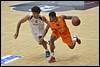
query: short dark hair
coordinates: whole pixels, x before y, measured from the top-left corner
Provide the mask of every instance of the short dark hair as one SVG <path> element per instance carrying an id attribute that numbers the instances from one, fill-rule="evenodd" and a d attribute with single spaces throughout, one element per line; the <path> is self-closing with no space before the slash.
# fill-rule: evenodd
<path id="1" fill-rule="evenodd" d="M 56 13 L 53 11 L 49 13 L 49 16 L 53 17 L 56 16 Z"/>
<path id="2" fill-rule="evenodd" d="M 34 12 L 40 13 L 41 11 L 40 7 L 36 6 L 35 6 L 31 8 L 31 11 Z"/>

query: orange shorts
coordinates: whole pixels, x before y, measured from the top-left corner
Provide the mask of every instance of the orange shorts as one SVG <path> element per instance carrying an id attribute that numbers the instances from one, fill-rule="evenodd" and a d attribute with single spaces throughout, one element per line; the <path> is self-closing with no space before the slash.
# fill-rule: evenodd
<path id="1" fill-rule="evenodd" d="M 67 44 L 68 46 L 72 46 L 73 42 L 69 31 L 65 31 L 65 32 L 60 34 L 59 32 L 52 32 L 52 35 L 50 36 L 55 36 L 57 40 L 60 36 L 61 37 L 63 42 Z"/>

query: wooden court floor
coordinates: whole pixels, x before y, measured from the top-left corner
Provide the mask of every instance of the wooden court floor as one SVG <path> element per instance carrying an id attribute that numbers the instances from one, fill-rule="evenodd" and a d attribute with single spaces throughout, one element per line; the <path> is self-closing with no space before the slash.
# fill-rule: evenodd
<path id="1" fill-rule="evenodd" d="M 44 49 L 39 45 L 38 44 L 34 39 L 32 35 L 30 27 L 28 22 L 27 22 L 23 24 L 22 25 L 20 29 L 19 36 L 16 40 L 13 37 L 14 34 L 16 29 L 16 26 L 19 20 L 27 14 L 29 14 L 27 11 L 26 13 L 24 12 L 14 11 L 8 6 L 21 3 L 25 3 L 27 2 L 10 1 L 12 2 L 6 1 L 1 1 L 1 56 L 10 55 L 15 55 L 24 56 L 24 58 L 17 60 L 14 61 L 4 65 L 2 66 L 98 66 L 99 64 L 99 7 L 95 7 L 87 10 L 80 10 L 74 11 L 76 10 L 69 11 L 57 12 L 57 15 L 68 15 L 77 16 L 81 19 L 81 23 L 80 26 L 76 27 L 71 24 L 69 20 L 66 20 L 68 26 L 72 35 L 74 35 L 75 34 L 79 36 L 82 41 L 82 44 L 80 45 L 77 44 L 73 50 L 68 48 L 68 46 L 62 42 L 61 38 L 56 41 L 55 43 L 56 45 L 55 54 L 57 62 L 51 64 L 47 62 L 47 61 L 44 56 Z M 45 39 L 45 40 L 49 40 L 50 34 L 51 34 L 51 30 L 49 28 L 49 31 L 46 36 Z M 48 12 L 41 12 L 41 15 L 43 15 L 47 17 L 48 19 Z"/>

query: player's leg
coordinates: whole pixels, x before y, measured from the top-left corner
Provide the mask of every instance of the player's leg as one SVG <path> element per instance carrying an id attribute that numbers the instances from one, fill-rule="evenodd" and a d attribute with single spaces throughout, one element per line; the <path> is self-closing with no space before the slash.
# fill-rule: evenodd
<path id="1" fill-rule="evenodd" d="M 51 55 L 48 59 L 48 62 L 51 63 L 56 61 L 54 56 L 54 52 L 55 48 L 54 42 L 56 39 L 56 37 L 55 36 L 51 36 L 50 39 L 49 43 L 50 47 Z"/>
<path id="2" fill-rule="evenodd" d="M 70 36 L 67 34 L 62 36 L 61 37 L 64 43 L 66 43 L 66 46 L 67 44 L 69 48 L 72 49 L 75 47 L 76 42 L 72 40 L 71 36 Z"/>
<path id="3" fill-rule="evenodd" d="M 40 38 L 43 36 L 39 36 L 39 43 L 41 46 L 42 44 L 45 50 L 49 49 L 47 47 L 47 42 L 43 39 L 44 40 L 40 40 Z"/>
<path id="4" fill-rule="evenodd" d="M 55 36 L 51 36 L 50 39 L 49 43 L 50 47 L 50 50 L 52 54 L 50 55 L 54 55 L 54 51 L 55 47 L 54 42 L 56 39 L 56 37 Z"/>
<path id="5" fill-rule="evenodd" d="M 56 60 L 54 54 L 55 46 L 54 42 L 59 38 L 59 34 L 55 33 L 57 34 L 53 33 L 51 34 L 53 35 L 51 35 L 49 43 L 50 47 L 51 55 L 48 59 L 48 61 L 49 63 L 56 62 Z"/>
<path id="6" fill-rule="evenodd" d="M 65 34 L 67 35 L 64 35 L 61 37 L 64 43 L 66 43 L 70 49 L 73 49 L 75 46 L 77 41 L 78 45 L 79 43 L 80 45 L 81 41 L 77 36 L 75 36 L 72 38 L 70 34 Z"/>
<path id="7" fill-rule="evenodd" d="M 72 42 L 73 47 L 72 45 L 71 48 L 72 50 L 75 46 L 77 41 L 78 44 L 81 44 L 81 41 L 75 34 L 72 39 L 73 43 Z"/>
<path id="8" fill-rule="evenodd" d="M 60 35 L 57 31 L 56 33 L 52 32 L 49 42 L 51 54 L 53 57 L 54 53 L 55 45 L 54 43 L 60 36 Z"/>
<path id="9" fill-rule="evenodd" d="M 39 44 L 42 45 L 45 50 L 45 56 L 47 59 L 50 55 L 50 53 L 47 47 L 47 43 L 44 39 L 40 41 L 40 38 L 43 36 L 39 36 Z"/>

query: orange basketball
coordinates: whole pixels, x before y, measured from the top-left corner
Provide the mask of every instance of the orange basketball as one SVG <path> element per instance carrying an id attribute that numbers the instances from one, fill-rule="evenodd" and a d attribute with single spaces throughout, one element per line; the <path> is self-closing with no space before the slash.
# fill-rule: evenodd
<path id="1" fill-rule="evenodd" d="M 74 16 L 73 18 L 72 16 L 72 23 L 75 27 L 76 26 L 80 25 L 80 19 L 78 17 Z"/>

